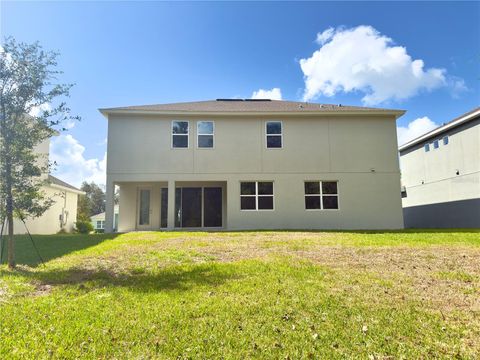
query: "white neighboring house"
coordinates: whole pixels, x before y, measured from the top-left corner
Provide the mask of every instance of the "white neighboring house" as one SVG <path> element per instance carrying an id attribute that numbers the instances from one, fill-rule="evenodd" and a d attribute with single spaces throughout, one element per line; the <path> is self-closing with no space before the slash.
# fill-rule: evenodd
<path id="1" fill-rule="evenodd" d="M 404 189 L 402 194 L 405 228 L 480 228 L 480 107 L 479 107 L 399 147 L 402 178 Z"/>
<path id="2" fill-rule="evenodd" d="M 104 212 L 97 214 L 90 217 L 91 223 L 95 231 L 103 231 L 105 228 L 105 212 Z M 115 205 L 114 210 L 114 231 L 116 231 L 118 227 L 118 223 L 119 207 L 118 205 Z"/>
<path id="3" fill-rule="evenodd" d="M 24 223 L 19 219 L 14 219 L 14 234 L 23 234 L 27 233 L 27 228 L 30 233 L 35 234 L 53 234 L 63 230 L 67 232 L 72 232 L 76 221 L 78 196 L 85 193 L 73 186 L 51 175 L 45 174 L 41 176 L 46 180 L 48 179 L 48 184 L 43 186 L 41 190 L 45 193 L 46 197 L 54 201 L 53 205 L 41 216 L 37 218 L 27 218 Z M 40 144 L 35 150 L 36 153 L 40 154 L 39 161 L 48 161 L 49 157 L 49 150 L 50 140 L 48 139 Z M 4 229 L 4 235 L 8 230 L 6 225 Z"/>

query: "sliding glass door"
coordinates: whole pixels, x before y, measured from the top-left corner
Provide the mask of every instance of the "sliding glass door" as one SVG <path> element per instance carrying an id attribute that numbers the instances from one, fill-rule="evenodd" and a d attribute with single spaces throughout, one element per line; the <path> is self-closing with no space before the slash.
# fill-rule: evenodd
<path id="1" fill-rule="evenodd" d="M 184 187 L 182 188 L 176 188 L 175 197 L 175 227 L 189 228 L 212 227 L 222 227 L 222 188 L 218 187 Z"/>

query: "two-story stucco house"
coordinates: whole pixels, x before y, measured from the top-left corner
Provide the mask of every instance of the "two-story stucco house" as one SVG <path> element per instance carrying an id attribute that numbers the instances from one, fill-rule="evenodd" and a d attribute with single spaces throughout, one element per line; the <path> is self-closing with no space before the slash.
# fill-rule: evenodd
<path id="1" fill-rule="evenodd" d="M 402 180 L 404 188 L 403 199 L 405 226 L 420 228 L 432 227 L 463 228 L 480 227 L 480 107 L 469 112 L 399 147 L 402 173 Z"/>
<path id="2" fill-rule="evenodd" d="M 118 231 L 189 228 L 196 229 L 403 229 L 400 189 L 400 178 L 396 134 L 396 120 L 405 111 L 284 101 L 226 99 L 207 101 L 100 109 L 108 121 L 107 190 L 105 231 L 112 231 L 115 185 L 120 187 Z"/>

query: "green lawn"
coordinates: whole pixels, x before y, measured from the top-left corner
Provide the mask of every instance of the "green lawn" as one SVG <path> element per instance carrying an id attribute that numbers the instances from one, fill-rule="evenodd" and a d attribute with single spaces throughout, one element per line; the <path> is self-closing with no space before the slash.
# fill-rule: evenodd
<path id="1" fill-rule="evenodd" d="M 119 235 L 70 235 L 34 236 L 35 241 L 46 264 L 40 264 L 28 237 L 17 237 L 18 269 L 12 272 L 0 264 L 0 359 L 82 358 L 135 359 L 160 358 L 200 359 L 227 358 L 277 359 L 358 358 L 388 359 L 399 358 L 480 358 L 480 231 L 455 231 L 355 232 L 230 232 L 206 233 L 194 232 L 134 233 Z"/>

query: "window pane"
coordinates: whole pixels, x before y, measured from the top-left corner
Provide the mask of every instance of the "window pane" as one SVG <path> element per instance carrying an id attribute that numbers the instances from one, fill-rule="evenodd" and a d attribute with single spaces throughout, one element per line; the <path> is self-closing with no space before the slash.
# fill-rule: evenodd
<path id="1" fill-rule="evenodd" d="M 323 196 L 323 209 L 338 209 L 338 197 L 336 196 Z"/>
<path id="2" fill-rule="evenodd" d="M 267 132 L 267 134 L 281 134 L 282 132 L 281 126 L 281 122 L 267 122 L 266 128 Z"/>
<path id="3" fill-rule="evenodd" d="M 188 136 L 184 135 L 173 135 L 173 147 L 176 148 L 188 148 Z"/>
<path id="4" fill-rule="evenodd" d="M 429 144 L 425 144 L 424 146 L 425 152 L 427 152 L 431 149 L 430 148 Z"/>
<path id="5" fill-rule="evenodd" d="M 244 210 L 254 210 L 256 209 L 255 198 L 254 196 L 242 196 L 241 199 L 241 209 Z"/>
<path id="6" fill-rule="evenodd" d="M 213 135 L 199 135 L 198 138 L 198 147 L 201 148 L 213 148 Z"/>
<path id="7" fill-rule="evenodd" d="M 320 196 L 305 196 L 305 208 L 308 209 L 320 209 Z"/>
<path id="8" fill-rule="evenodd" d="M 273 196 L 259 196 L 258 199 L 258 209 L 273 209 Z"/>
<path id="9" fill-rule="evenodd" d="M 182 188 L 176 188 L 175 191 L 175 217 L 174 221 L 175 223 L 175 227 L 180 227 L 181 225 L 181 206 L 182 192 Z"/>
<path id="10" fill-rule="evenodd" d="M 254 195 L 256 194 L 255 187 L 255 182 L 242 182 L 241 185 L 241 195 Z"/>
<path id="11" fill-rule="evenodd" d="M 261 195 L 273 195 L 273 182 L 258 182 L 258 194 Z"/>
<path id="12" fill-rule="evenodd" d="M 197 133 L 200 134 L 213 134 L 213 122 L 209 121 L 202 121 L 197 123 Z"/>
<path id="13" fill-rule="evenodd" d="M 161 228 L 166 228 L 167 226 L 168 203 L 168 188 L 162 188 L 161 191 L 161 225 L 160 223 Z"/>
<path id="14" fill-rule="evenodd" d="M 140 190 L 140 196 L 139 217 L 139 225 L 149 225 L 150 219 L 150 190 Z"/>
<path id="15" fill-rule="evenodd" d="M 437 149 L 439 148 L 439 141 L 437 140 L 436 139 L 433 143 L 434 148 Z"/>
<path id="16" fill-rule="evenodd" d="M 449 139 L 448 136 L 445 136 L 443 139 L 443 145 L 447 145 L 449 143 Z"/>
<path id="17" fill-rule="evenodd" d="M 320 187 L 319 182 L 305 182 L 305 194 L 320 194 Z"/>
<path id="18" fill-rule="evenodd" d="M 267 136 L 267 148 L 281 148 L 282 146 L 282 140 L 281 136 L 276 135 L 274 136 L 269 136 L 271 135 Z"/>
<path id="19" fill-rule="evenodd" d="M 337 182 L 322 182 L 322 194 L 338 194 L 337 189 Z"/>
<path id="20" fill-rule="evenodd" d="M 188 134 L 188 122 L 186 121 L 173 121 L 172 126 L 172 133 L 175 134 Z"/>

